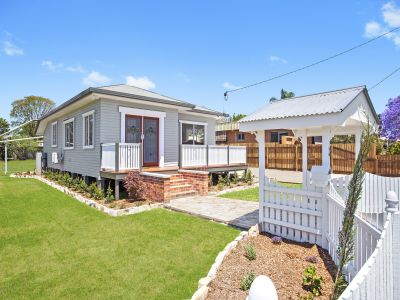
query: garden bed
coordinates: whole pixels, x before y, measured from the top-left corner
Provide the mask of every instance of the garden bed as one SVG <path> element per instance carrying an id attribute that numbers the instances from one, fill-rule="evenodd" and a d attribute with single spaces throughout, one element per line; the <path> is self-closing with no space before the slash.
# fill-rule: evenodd
<path id="1" fill-rule="evenodd" d="M 322 294 L 314 299 L 328 299 L 333 289 L 333 277 L 335 273 L 336 267 L 328 252 L 317 246 L 306 243 L 299 243 L 290 241 L 285 239 L 279 244 L 275 244 L 271 241 L 272 235 L 266 234 L 251 236 L 241 242 L 227 255 L 219 268 L 215 278 L 209 285 L 209 289 L 207 299 L 211 300 L 224 299 L 245 299 L 247 295 L 247 291 L 241 290 L 241 281 L 245 276 L 253 271 L 256 276 L 261 275 L 266 275 L 270 277 L 274 284 L 277 290 L 279 299 L 298 299 L 303 296 L 307 296 L 308 292 L 303 288 L 302 283 L 305 269 L 312 264 L 305 259 L 308 257 L 314 257 L 317 261 L 315 264 L 317 274 L 323 278 L 324 282 L 322 286 Z M 253 244 L 256 254 L 256 260 L 250 260 L 245 257 L 245 246 L 250 243 Z"/>
<path id="2" fill-rule="evenodd" d="M 212 194 L 218 194 L 233 190 L 238 190 L 245 189 L 249 187 L 253 186 L 254 180 L 254 176 L 249 169 L 240 175 L 236 172 L 229 172 L 225 174 L 218 174 L 210 175 L 209 180 L 209 192 Z"/>
<path id="3" fill-rule="evenodd" d="M 11 175 L 11 177 L 24 178 L 34 178 L 47 184 L 58 190 L 63 192 L 71 196 L 77 200 L 89 206 L 97 209 L 112 216 L 117 216 L 137 213 L 157 208 L 163 207 L 163 203 L 160 203 L 148 200 L 132 200 L 128 199 L 114 200 L 112 196 L 110 200 L 110 193 L 105 194 L 100 191 L 95 183 L 91 185 L 87 185 L 81 180 L 77 180 L 75 184 L 70 180 L 68 176 L 46 176 L 41 176 L 37 175 L 33 172 L 18 172 Z"/>

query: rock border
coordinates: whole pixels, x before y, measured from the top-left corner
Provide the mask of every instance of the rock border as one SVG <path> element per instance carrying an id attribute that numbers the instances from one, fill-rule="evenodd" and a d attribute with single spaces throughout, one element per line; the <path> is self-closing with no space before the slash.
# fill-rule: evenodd
<path id="1" fill-rule="evenodd" d="M 11 174 L 10 177 L 17 178 L 30 178 L 38 180 L 66 194 L 72 197 L 78 201 L 114 217 L 125 215 L 130 215 L 139 213 L 157 208 L 161 208 L 164 206 L 163 203 L 157 203 L 121 209 L 113 209 L 99 203 L 91 199 L 87 198 L 80 194 L 67 188 L 68 187 L 63 186 L 37 175 L 21 175 Z"/>
<path id="2" fill-rule="evenodd" d="M 222 263 L 224 258 L 238 245 L 239 241 L 247 239 L 250 236 L 257 236 L 259 233 L 259 228 L 258 224 L 253 226 L 247 231 L 241 231 L 239 235 L 231 242 L 227 244 L 223 250 L 218 254 L 206 277 L 201 278 L 198 282 L 198 288 L 191 298 L 191 300 L 204 300 L 207 298 L 209 287 L 210 282 L 215 278 L 218 270 Z"/>

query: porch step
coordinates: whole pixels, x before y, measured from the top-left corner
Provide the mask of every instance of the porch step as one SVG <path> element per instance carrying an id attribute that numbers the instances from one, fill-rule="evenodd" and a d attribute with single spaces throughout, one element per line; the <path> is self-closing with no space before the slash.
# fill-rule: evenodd
<path id="1" fill-rule="evenodd" d="M 185 184 L 181 185 L 175 186 L 170 186 L 170 189 L 172 193 L 179 191 L 184 191 L 193 190 L 193 186 L 189 184 Z"/>
<path id="2" fill-rule="evenodd" d="M 170 179 L 170 183 L 173 184 L 179 184 L 187 182 L 187 180 L 182 178 L 180 179 Z"/>
<path id="3" fill-rule="evenodd" d="M 177 198 L 192 196 L 194 196 L 198 193 L 194 190 L 187 190 L 189 191 L 173 192 L 171 193 L 171 197 L 172 199 Z"/>

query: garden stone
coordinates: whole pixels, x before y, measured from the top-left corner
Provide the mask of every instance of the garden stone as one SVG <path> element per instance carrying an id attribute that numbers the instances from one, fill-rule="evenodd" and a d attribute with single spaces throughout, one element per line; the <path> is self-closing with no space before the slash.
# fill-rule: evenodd
<path id="1" fill-rule="evenodd" d="M 191 300 L 205 300 L 207 296 L 208 292 L 208 288 L 209 289 L 207 286 L 203 286 L 203 287 L 197 290 L 192 297 Z"/>
<path id="2" fill-rule="evenodd" d="M 204 286 L 208 286 L 212 279 L 211 278 L 207 276 L 208 277 L 204 277 L 200 279 L 198 283 L 198 287 L 199 289 L 203 287 Z"/>
<path id="3" fill-rule="evenodd" d="M 247 300 L 278 300 L 278 297 L 276 289 L 273 283 L 269 277 L 264 275 L 261 275 L 256 277 L 251 286 Z"/>

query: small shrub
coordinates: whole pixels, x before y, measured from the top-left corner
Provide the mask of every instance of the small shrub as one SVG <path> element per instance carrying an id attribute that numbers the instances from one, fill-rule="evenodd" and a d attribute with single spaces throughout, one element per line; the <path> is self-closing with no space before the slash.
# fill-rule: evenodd
<path id="1" fill-rule="evenodd" d="M 105 202 L 108 203 L 112 203 L 115 199 L 113 193 L 113 191 L 110 184 L 109 184 L 107 189 L 106 191 Z"/>
<path id="2" fill-rule="evenodd" d="M 130 172 L 126 177 L 124 180 L 124 186 L 128 192 L 130 198 L 134 199 L 135 200 L 140 200 L 144 198 L 145 189 L 145 185 L 140 178 L 140 176 L 138 172 Z"/>
<path id="3" fill-rule="evenodd" d="M 238 175 L 237 171 L 235 171 L 232 178 L 232 182 L 235 184 L 239 183 L 240 179 Z"/>
<path id="4" fill-rule="evenodd" d="M 218 178 L 218 182 L 217 184 L 218 190 L 223 190 L 223 189 L 226 184 L 226 182 L 222 175 L 219 175 Z"/>
<path id="5" fill-rule="evenodd" d="M 310 263 L 316 264 L 317 262 L 318 264 L 318 260 L 317 256 L 313 255 L 309 256 L 306 256 L 305 260 Z"/>
<path id="6" fill-rule="evenodd" d="M 77 187 L 77 191 L 81 193 L 85 193 L 88 192 L 88 186 L 83 178 L 81 178 L 78 180 Z"/>
<path id="7" fill-rule="evenodd" d="M 80 178 L 76 177 L 72 179 L 72 183 L 70 188 L 74 191 L 78 191 L 79 179 Z"/>
<path id="8" fill-rule="evenodd" d="M 275 236 L 271 238 L 272 243 L 275 244 L 281 244 L 282 242 L 282 238 L 278 236 Z"/>
<path id="9" fill-rule="evenodd" d="M 99 188 L 95 182 L 94 182 L 88 186 L 88 192 L 91 198 L 94 198 L 96 200 L 100 200 L 104 198 L 104 194 L 102 190 Z"/>
<path id="10" fill-rule="evenodd" d="M 108 206 L 111 208 L 115 208 L 116 206 L 116 204 L 114 203 L 112 203 Z"/>
<path id="11" fill-rule="evenodd" d="M 247 243 L 249 244 L 246 244 L 244 248 L 245 250 L 245 257 L 250 260 L 255 260 L 257 255 L 256 256 L 256 252 L 253 244 L 251 243 Z"/>
<path id="12" fill-rule="evenodd" d="M 251 271 L 251 272 L 245 275 L 242 279 L 240 283 L 240 289 L 244 291 L 246 291 L 250 289 L 251 285 L 256 277 L 256 275 L 254 271 Z"/>
<path id="13" fill-rule="evenodd" d="M 254 176 L 253 176 L 251 171 L 249 168 L 246 172 L 245 178 L 245 182 L 249 185 L 251 185 L 252 184 L 254 180 Z"/>
<path id="14" fill-rule="evenodd" d="M 314 264 L 312 264 L 304 270 L 303 283 L 302 282 L 303 288 L 312 293 L 312 295 L 317 297 L 321 295 L 322 284 L 323 282 L 323 278 L 317 274 L 316 269 Z"/>

